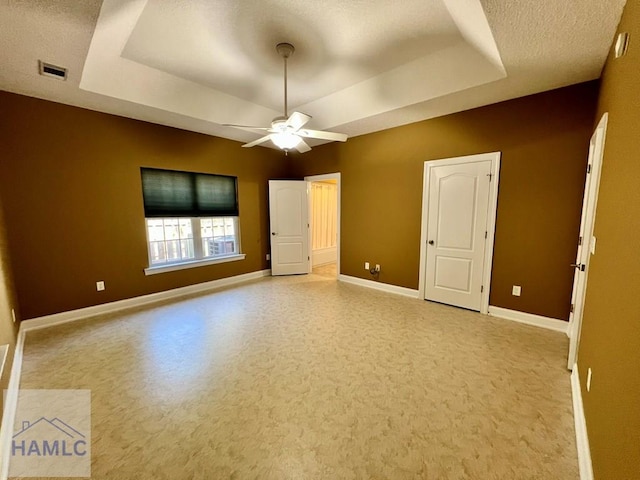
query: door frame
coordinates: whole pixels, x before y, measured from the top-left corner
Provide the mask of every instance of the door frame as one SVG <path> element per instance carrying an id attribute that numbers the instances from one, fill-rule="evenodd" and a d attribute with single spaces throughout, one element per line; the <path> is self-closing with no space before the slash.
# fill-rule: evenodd
<path id="1" fill-rule="evenodd" d="M 604 112 L 590 140 L 590 148 L 588 162 L 591 169 L 585 181 L 585 190 L 583 196 L 583 210 L 581 216 L 580 235 L 583 241 L 578 246 L 579 250 L 576 254 L 576 262 L 584 266 L 584 275 L 581 281 L 574 278 L 574 291 L 572 291 L 572 300 L 573 310 L 570 314 L 570 321 L 568 327 L 570 342 L 568 355 L 567 368 L 572 371 L 577 360 L 587 286 L 590 258 L 595 252 L 595 240 L 593 236 L 604 152 L 608 119 L 608 112 Z M 587 208 L 584 210 L 585 202 Z"/>
<path id="2" fill-rule="evenodd" d="M 491 172 L 492 176 L 489 194 L 489 200 L 487 220 L 487 240 L 485 246 L 485 250 L 483 266 L 483 291 L 481 295 L 481 304 L 480 313 L 484 314 L 488 313 L 490 287 L 495 234 L 501 151 L 480 154 L 425 161 L 424 163 L 422 200 L 419 283 L 418 294 L 420 299 L 425 299 L 426 293 L 426 272 L 428 231 L 429 190 L 431 171 L 432 167 L 461 164 L 466 164 L 490 160 L 491 164 Z"/>
<path id="3" fill-rule="evenodd" d="M 336 172 L 334 173 L 306 176 L 304 178 L 308 185 L 313 182 L 319 182 L 329 180 L 336 180 L 337 190 L 337 202 L 336 204 L 337 212 L 336 223 L 337 221 L 336 236 L 336 278 L 340 277 L 341 241 L 341 172 Z M 311 236 L 313 229 L 311 213 L 309 216 L 309 224 L 310 228 L 308 230 L 310 250 L 310 258 L 311 256 Z M 312 270 L 312 263 L 310 260 L 309 265 L 309 274 Z M 308 202 L 308 208 L 311 209 L 311 202 Z"/>

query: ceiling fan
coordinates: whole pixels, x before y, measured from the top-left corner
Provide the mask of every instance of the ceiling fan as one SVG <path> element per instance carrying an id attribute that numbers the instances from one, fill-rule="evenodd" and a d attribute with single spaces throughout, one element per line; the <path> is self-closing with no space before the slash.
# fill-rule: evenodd
<path id="1" fill-rule="evenodd" d="M 230 124 L 222 124 L 226 126 L 240 128 L 244 130 L 258 132 L 268 132 L 268 134 L 252 142 L 243 145 L 243 147 L 252 147 L 266 142 L 270 140 L 278 147 L 287 152 L 293 148 L 302 154 L 312 149 L 302 138 L 311 138 L 345 142 L 348 138 L 347 134 L 306 129 L 301 128 L 313 117 L 299 112 L 293 112 L 289 117 L 287 105 L 287 60 L 294 53 L 295 49 L 293 45 L 288 43 L 278 43 L 275 48 L 284 61 L 284 116 L 279 116 L 273 119 L 270 127 L 258 127 Z"/>

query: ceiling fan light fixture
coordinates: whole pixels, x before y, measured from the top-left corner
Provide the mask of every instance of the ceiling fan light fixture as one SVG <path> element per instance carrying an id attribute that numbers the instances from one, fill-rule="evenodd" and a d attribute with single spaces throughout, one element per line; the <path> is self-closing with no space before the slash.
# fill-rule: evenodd
<path id="1" fill-rule="evenodd" d="M 279 133 L 274 133 L 270 134 L 270 138 L 275 145 L 284 150 L 288 150 L 296 147 L 300 142 L 301 138 L 297 135 L 293 133 L 289 132 L 281 132 Z"/>
<path id="2" fill-rule="evenodd" d="M 294 148 L 300 153 L 308 152 L 312 149 L 303 139 L 308 138 L 345 142 L 349 136 L 340 133 L 317 130 L 301 129 L 312 117 L 300 112 L 294 112 L 289 116 L 288 111 L 287 82 L 287 60 L 296 49 L 290 43 L 281 43 L 276 46 L 277 53 L 283 58 L 284 68 L 284 115 L 274 118 L 270 128 L 230 124 L 222 124 L 226 126 L 239 128 L 254 132 L 269 132 L 257 140 L 241 145 L 246 148 L 263 144 L 271 140 L 274 145 L 286 152 Z"/>

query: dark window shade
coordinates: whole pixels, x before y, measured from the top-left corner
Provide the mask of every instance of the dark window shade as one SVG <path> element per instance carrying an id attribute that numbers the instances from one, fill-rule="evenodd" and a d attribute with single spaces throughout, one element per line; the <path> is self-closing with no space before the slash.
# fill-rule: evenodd
<path id="1" fill-rule="evenodd" d="M 142 168 L 141 172 L 145 215 L 146 218 L 163 217 L 199 217 L 238 216 L 237 187 L 237 177 L 165 170 Z"/>

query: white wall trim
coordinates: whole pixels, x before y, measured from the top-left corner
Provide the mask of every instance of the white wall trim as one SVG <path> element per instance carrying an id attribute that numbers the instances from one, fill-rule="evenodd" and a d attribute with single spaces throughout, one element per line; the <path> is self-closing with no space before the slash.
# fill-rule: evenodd
<path id="1" fill-rule="evenodd" d="M 212 290 L 265 277 L 271 275 L 271 271 L 267 269 L 197 284 L 146 295 L 60 313 L 25 320 L 21 321 L 21 330 L 27 331 L 50 327 L 56 325 L 75 321 L 94 316 L 119 311 L 124 309 L 142 306 L 157 302 Z"/>
<path id="2" fill-rule="evenodd" d="M 340 274 L 338 278 L 341 282 L 352 284 L 386 292 L 400 295 L 413 298 L 419 298 L 418 290 L 398 286 L 350 276 L 346 275 Z"/>
<path id="3" fill-rule="evenodd" d="M 341 172 L 336 172 L 332 173 L 307 176 L 303 179 L 309 183 L 316 182 L 320 182 L 328 180 L 335 180 L 337 187 L 337 215 L 336 222 L 337 220 L 336 231 L 336 270 L 338 274 L 340 273 L 341 255 Z M 308 242 L 311 247 L 311 230 L 313 227 L 312 225 L 308 232 Z M 309 273 L 312 273 L 312 262 L 309 263 Z M 310 201 L 308 207 L 311 208 Z M 311 219 L 311 215 L 309 215 L 310 221 Z"/>
<path id="4" fill-rule="evenodd" d="M 573 408 L 575 425 L 577 450 L 580 476 L 580 480 L 593 480 L 594 476 L 592 466 L 586 422 L 584 412 L 580 381 L 577 363 L 575 363 L 571 375 L 571 384 L 573 403 Z"/>
<path id="5" fill-rule="evenodd" d="M 560 332 L 564 333 L 568 335 L 569 327 L 569 323 L 563 320 L 541 316 L 494 306 L 488 306 L 488 315 L 497 317 L 525 324 Z"/>
<path id="6" fill-rule="evenodd" d="M 215 258 L 200 259 L 192 261 L 163 265 L 149 267 L 144 269 L 144 272 L 146 276 L 157 274 L 174 271 L 199 267 L 209 265 L 224 263 L 242 260 L 246 259 L 246 254 L 235 254 L 223 256 L 219 256 Z"/>
<path id="7" fill-rule="evenodd" d="M 10 344 L 5 344 L 0 346 L 0 378 L 2 378 L 2 376 L 8 355 L 8 353 L 10 350 Z"/>
<path id="8" fill-rule="evenodd" d="M 7 480 L 9 472 L 10 450 L 17 407 L 22 364 L 25 335 L 26 329 L 22 328 L 21 324 L 16 340 L 13 361 L 8 385 L 4 399 L 4 408 L 0 430 L 0 480 Z"/>

